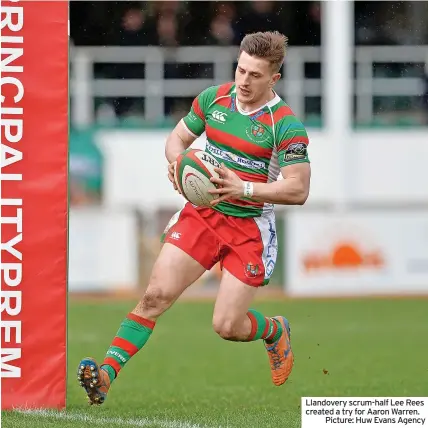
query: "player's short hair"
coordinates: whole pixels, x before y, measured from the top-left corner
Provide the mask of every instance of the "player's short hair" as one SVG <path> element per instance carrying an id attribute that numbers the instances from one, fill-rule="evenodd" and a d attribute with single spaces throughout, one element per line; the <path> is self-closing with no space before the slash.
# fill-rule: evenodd
<path id="1" fill-rule="evenodd" d="M 288 44 L 288 38 L 277 31 L 272 32 L 268 31 L 269 32 L 259 32 L 247 34 L 243 39 L 240 45 L 239 56 L 244 51 L 249 55 L 268 60 L 271 64 L 274 71 L 278 72 L 283 64 Z"/>

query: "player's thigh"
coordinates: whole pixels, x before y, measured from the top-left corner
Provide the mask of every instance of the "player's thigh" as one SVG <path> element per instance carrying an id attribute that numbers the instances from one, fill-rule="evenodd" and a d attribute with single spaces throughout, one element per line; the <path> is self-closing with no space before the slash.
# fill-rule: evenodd
<path id="1" fill-rule="evenodd" d="M 199 278 L 205 271 L 210 269 L 215 264 L 218 251 L 218 245 L 213 235 L 207 230 L 205 225 L 200 219 L 195 209 L 190 205 L 186 205 L 170 223 L 165 232 L 164 245 L 154 265 L 147 290 L 140 305 L 143 316 L 155 317 L 162 313 L 182 294 L 184 290 Z"/>
<path id="2" fill-rule="evenodd" d="M 247 312 L 257 292 L 257 288 L 246 284 L 240 280 L 226 269 L 223 269 L 223 274 L 214 308 L 213 319 L 213 326 L 215 331 L 220 334 L 227 336 L 233 336 L 236 329 L 247 317 Z"/>
<path id="3" fill-rule="evenodd" d="M 162 248 L 158 257 L 153 267 L 148 286 L 140 303 L 137 308 L 139 314 L 145 317 L 151 318 L 160 316 L 166 310 L 179 298 L 182 293 L 204 273 L 206 269 L 197 261 L 181 249 L 169 243 L 165 243 Z"/>
<path id="4" fill-rule="evenodd" d="M 182 209 L 170 224 L 165 231 L 165 236 L 163 241 L 179 248 L 189 255 L 207 270 L 210 270 L 217 262 L 219 258 L 219 245 L 218 238 L 212 232 L 205 221 L 194 207 L 190 204 L 186 204 L 185 208 Z"/>

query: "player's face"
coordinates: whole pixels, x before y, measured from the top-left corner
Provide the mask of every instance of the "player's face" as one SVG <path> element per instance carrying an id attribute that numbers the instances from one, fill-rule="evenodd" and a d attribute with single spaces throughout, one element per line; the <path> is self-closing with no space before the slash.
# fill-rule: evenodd
<path id="1" fill-rule="evenodd" d="M 272 87 L 273 87 L 280 77 L 280 73 L 274 73 L 269 62 L 264 59 L 259 58 L 248 55 L 246 52 L 242 52 L 239 58 L 235 74 L 235 81 L 237 93 L 237 97 L 240 103 L 245 104 L 256 104 L 260 102 L 264 103 L 269 96 Z"/>

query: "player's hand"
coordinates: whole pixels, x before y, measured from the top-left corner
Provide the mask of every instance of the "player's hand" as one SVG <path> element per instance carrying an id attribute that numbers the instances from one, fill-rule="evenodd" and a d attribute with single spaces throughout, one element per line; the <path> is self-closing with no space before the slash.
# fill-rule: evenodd
<path id="1" fill-rule="evenodd" d="M 228 168 L 223 164 L 221 164 L 221 168 L 214 168 L 215 172 L 219 173 L 220 178 L 212 177 L 209 180 L 219 187 L 216 189 L 209 190 L 209 194 L 218 195 L 220 197 L 210 202 L 212 206 L 229 199 L 241 199 L 244 195 L 244 184 L 237 174 Z"/>
<path id="2" fill-rule="evenodd" d="M 168 165 L 168 177 L 172 184 L 173 184 L 174 188 L 177 192 L 181 194 L 181 193 L 177 185 L 176 184 L 174 177 L 176 165 L 177 164 L 176 160 Z"/>

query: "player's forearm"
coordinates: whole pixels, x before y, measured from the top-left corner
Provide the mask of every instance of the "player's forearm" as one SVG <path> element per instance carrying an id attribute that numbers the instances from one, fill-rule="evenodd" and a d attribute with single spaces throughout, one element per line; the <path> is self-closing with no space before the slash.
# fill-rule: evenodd
<path id="1" fill-rule="evenodd" d="M 253 183 L 253 194 L 251 198 L 252 200 L 265 203 L 288 205 L 303 205 L 308 198 L 309 190 L 305 184 L 298 178 L 291 177 L 286 179 L 269 183 Z"/>

